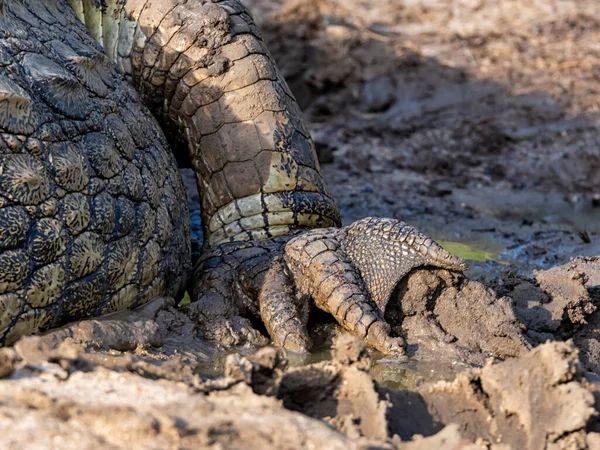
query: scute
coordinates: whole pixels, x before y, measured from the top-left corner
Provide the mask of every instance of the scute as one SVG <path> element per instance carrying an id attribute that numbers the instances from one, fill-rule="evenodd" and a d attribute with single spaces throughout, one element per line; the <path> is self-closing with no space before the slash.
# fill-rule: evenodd
<path id="1" fill-rule="evenodd" d="M 23 57 L 22 64 L 28 75 L 31 79 L 35 89 L 45 101 L 65 116 L 77 119 L 83 119 L 87 117 L 91 110 L 91 104 L 88 93 L 79 81 L 53 61 L 44 56 L 36 54 L 28 53 Z"/>
<path id="2" fill-rule="evenodd" d="M 69 194 L 62 199 L 59 206 L 61 218 L 66 226 L 73 235 L 78 234 L 87 228 L 91 218 L 88 197 L 80 193 L 72 193 L 74 194 Z"/>
<path id="3" fill-rule="evenodd" d="M 137 275 L 137 270 L 139 255 L 139 251 L 130 238 L 124 238 L 111 244 L 107 253 L 106 268 L 107 266 L 107 279 L 111 290 L 117 290 L 136 279 Z"/>
<path id="4" fill-rule="evenodd" d="M 34 111 L 33 102 L 27 93 L 17 85 L 4 76 L 0 75 L 0 128 L 8 132 L 19 134 L 31 134 L 38 127 L 38 116 Z"/>
<path id="5" fill-rule="evenodd" d="M 0 188 L 5 196 L 17 203 L 28 205 L 35 205 L 40 203 L 46 199 L 50 194 L 51 184 L 46 170 L 44 166 L 38 159 L 31 155 L 25 154 L 17 154 L 0 156 Z"/>
<path id="6" fill-rule="evenodd" d="M 157 208 L 161 200 L 161 193 L 157 183 L 151 171 L 145 165 L 142 169 L 142 178 L 143 184 L 145 188 L 145 198 L 152 207 Z"/>
<path id="7" fill-rule="evenodd" d="M 61 319 L 63 321 L 68 321 L 73 319 L 91 315 L 98 309 L 106 295 L 105 289 L 106 277 L 104 271 L 100 270 L 93 274 L 78 281 L 71 283 L 65 290 L 65 305 Z"/>
<path id="8" fill-rule="evenodd" d="M 124 287 L 112 296 L 110 300 L 107 304 L 102 311 L 102 314 L 107 314 L 116 311 L 131 308 L 135 303 L 137 299 L 138 293 L 138 287 L 132 284 L 131 284 Z"/>
<path id="9" fill-rule="evenodd" d="M 110 235 L 115 227 L 115 201 L 112 196 L 105 192 L 102 192 L 93 198 L 91 204 L 91 209 L 92 219 L 90 228 L 105 235 Z"/>
<path id="10" fill-rule="evenodd" d="M 142 272 L 141 277 L 141 282 L 143 286 L 148 286 L 157 275 L 159 269 L 160 261 L 161 249 L 157 242 L 153 240 L 150 240 L 143 251 L 141 268 Z"/>
<path id="11" fill-rule="evenodd" d="M 4 332 L 12 322 L 15 316 L 19 313 L 22 303 L 22 299 L 19 295 L 15 294 L 5 294 L 0 296 L 0 333 Z"/>
<path id="12" fill-rule="evenodd" d="M 118 236 L 124 236 L 131 232 L 135 223 L 135 210 L 134 203 L 125 197 L 119 197 L 116 202 L 115 216 L 116 228 L 115 230 Z"/>
<path id="13" fill-rule="evenodd" d="M 138 208 L 136 212 L 136 228 L 138 232 L 138 238 L 140 242 L 144 243 L 148 241 L 153 234 L 155 229 L 155 213 L 148 203 L 142 203 Z"/>
<path id="14" fill-rule="evenodd" d="M 56 184 L 69 191 L 75 192 L 80 191 L 86 186 L 89 180 L 87 163 L 83 157 L 81 148 L 79 145 L 71 143 L 58 143 L 51 146 L 50 151 L 50 155 L 55 177 Z"/>
<path id="15" fill-rule="evenodd" d="M 96 271 L 100 267 L 107 246 L 98 234 L 89 232 L 85 232 L 75 239 L 68 253 L 68 260 L 71 274 L 75 278 L 82 278 Z"/>
<path id="16" fill-rule="evenodd" d="M 141 298 L 138 299 L 138 304 L 142 304 L 147 302 L 161 295 L 161 292 L 165 291 L 166 282 L 162 275 L 158 275 L 153 281 L 141 294 Z"/>
<path id="17" fill-rule="evenodd" d="M 37 221 L 30 232 L 28 244 L 29 254 L 34 261 L 40 264 L 46 264 L 53 261 L 59 256 L 63 254 L 66 248 L 67 238 L 67 234 L 63 227 L 61 222 L 55 219 L 44 218 Z"/>
<path id="18" fill-rule="evenodd" d="M 152 140 L 154 133 L 151 126 L 151 123 L 146 115 L 138 106 L 131 103 L 126 108 L 119 112 L 121 113 L 120 117 L 125 124 L 131 135 L 134 141 L 139 148 L 145 148 L 149 146 Z M 133 95 L 136 99 L 138 95 L 132 92 L 132 97 Z"/>
<path id="19" fill-rule="evenodd" d="M 30 274 L 30 270 L 29 257 L 24 250 L 11 250 L 0 254 L 0 294 L 14 291 L 22 287 Z"/>
<path id="20" fill-rule="evenodd" d="M 124 162 L 121 158 L 117 149 L 112 140 L 103 134 L 99 133 L 88 133 L 83 140 L 83 146 L 91 165 L 99 177 L 106 178 L 111 178 L 120 173 L 124 166 Z"/>
<path id="21" fill-rule="evenodd" d="M 108 94 L 108 89 L 106 85 L 103 81 L 97 69 L 97 67 L 100 62 L 97 58 L 91 58 L 77 54 L 74 50 L 64 43 L 57 40 L 52 40 L 51 45 L 65 63 L 66 67 L 87 87 L 100 97 L 104 97 Z"/>
<path id="22" fill-rule="evenodd" d="M 124 157 L 131 161 L 133 158 L 135 153 L 136 147 L 135 143 L 125 123 L 115 114 L 109 114 L 104 121 L 105 130 L 112 138 Z"/>
<path id="23" fill-rule="evenodd" d="M 172 226 L 173 226 L 167 205 L 165 203 L 161 203 L 161 204 L 157 210 L 156 221 L 156 225 L 157 239 L 161 245 L 165 245 L 168 241 L 171 236 L 173 231 Z"/>
<path id="24" fill-rule="evenodd" d="M 142 182 L 142 178 L 140 170 L 133 164 L 128 164 L 122 174 L 123 180 L 123 184 L 126 194 L 131 198 L 138 201 L 142 200 L 144 195 L 144 187 Z"/>
<path id="25" fill-rule="evenodd" d="M 58 262 L 41 267 L 35 271 L 26 286 L 26 298 L 29 304 L 33 307 L 44 307 L 54 303 L 59 299 L 66 284 L 66 275 L 64 267 L 64 262 Z"/>
<path id="26" fill-rule="evenodd" d="M 25 240 L 28 231 L 30 226 L 30 218 L 23 207 L 14 206 L 11 206 L 0 209 L 0 249 L 7 249 L 15 247 Z"/>
<path id="27" fill-rule="evenodd" d="M 9 345 L 15 342 L 18 338 L 24 335 L 34 334 L 48 328 L 52 322 L 52 316 L 50 312 L 43 309 L 37 310 L 33 309 L 26 312 L 19 317 L 18 320 L 6 335 L 4 344 Z"/>

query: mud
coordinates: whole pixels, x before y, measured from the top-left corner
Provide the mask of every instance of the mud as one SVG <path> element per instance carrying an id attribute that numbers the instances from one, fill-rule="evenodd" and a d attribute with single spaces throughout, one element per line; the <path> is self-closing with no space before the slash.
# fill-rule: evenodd
<path id="1" fill-rule="evenodd" d="M 108 350 L 90 349 L 89 343 L 66 338 L 44 358 L 29 349 L 38 347 L 48 336 L 23 338 L 16 348 L 3 349 L 1 361 L 4 378 L 0 383 L 0 406 L 4 448 L 209 448 L 421 449 L 596 448 L 600 443 L 598 408 L 600 396 L 600 378 L 584 370 L 578 359 L 576 347 L 570 342 L 543 344 L 522 357 L 461 372 L 455 380 L 426 383 L 415 390 L 392 390 L 378 384 L 369 374 L 371 359 L 363 343 L 347 335 L 336 338 L 332 360 L 290 369 L 281 351 L 266 347 L 247 357 L 235 353 L 226 358 L 224 377 L 204 381 L 181 361 L 160 367 L 145 361 L 146 357 L 136 352 L 125 355 Z M 56 332 L 51 342 L 59 342 L 66 333 Z"/>
<path id="2" fill-rule="evenodd" d="M 222 350 L 203 339 L 203 331 L 178 304 L 181 299 L 160 299 L 141 309 L 72 324 L 41 336 L 23 338 L 13 348 L 0 349 L 0 425 L 3 448 L 164 448 L 533 449 L 600 449 L 600 258 L 600 217 L 598 136 L 600 5 L 592 0 L 502 0 L 426 1 L 250 0 L 250 4 L 270 48 L 306 114 L 318 148 L 324 174 L 347 223 L 370 215 L 394 217 L 410 222 L 468 261 L 471 268 L 465 275 L 427 268 L 413 271 L 396 288 L 385 317 L 407 341 L 407 358 L 386 357 L 365 348 L 322 315 L 313 313 L 311 335 L 318 347 L 313 355 L 287 355 L 270 348 Z M 197 194 L 189 189 L 196 256 L 202 243 Z"/>
<path id="3" fill-rule="evenodd" d="M 3 448 L 137 448 L 160 449 L 189 448 L 330 448 L 335 449 L 358 448 L 356 444 L 318 421 L 299 414 L 283 410 L 275 399 L 254 394 L 249 386 L 229 381 L 235 385 L 223 396 L 213 392 L 209 395 L 199 392 L 191 386 L 153 377 L 147 378 L 116 366 L 110 369 L 99 366 L 86 371 L 78 370 L 63 378 L 61 370 L 65 373 L 72 368 L 68 355 L 54 373 L 47 368 L 40 376 L 32 376 L 28 366 L 16 369 L 11 380 L 5 380 L 0 388 L 2 417 Z"/>

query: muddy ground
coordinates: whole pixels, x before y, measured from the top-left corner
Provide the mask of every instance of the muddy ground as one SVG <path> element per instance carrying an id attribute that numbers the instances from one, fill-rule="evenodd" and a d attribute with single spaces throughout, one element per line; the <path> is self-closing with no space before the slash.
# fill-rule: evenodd
<path id="1" fill-rule="evenodd" d="M 329 183 L 346 223 L 370 215 L 395 217 L 413 224 L 470 262 L 471 269 L 464 276 L 441 270 L 418 269 L 399 284 L 385 316 L 408 341 L 407 358 L 390 358 L 369 351 L 320 317 L 311 330 L 319 349 L 311 356 L 284 355 L 270 348 L 223 351 L 205 341 L 194 319 L 194 307 L 177 308 L 178 299 L 161 299 L 139 310 L 77 323 L 40 337 L 29 337 L 0 352 L 0 423 L 4 448 L 167 448 L 560 449 L 600 449 L 600 242 L 600 164 L 598 110 L 600 100 L 600 3 L 593 0 L 248 0 L 266 40 L 305 112 Z"/>

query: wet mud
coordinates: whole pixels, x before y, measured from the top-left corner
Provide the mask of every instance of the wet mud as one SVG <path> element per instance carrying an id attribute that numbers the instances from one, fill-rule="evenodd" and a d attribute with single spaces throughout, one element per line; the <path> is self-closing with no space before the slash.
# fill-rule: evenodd
<path id="1" fill-rule="evenodd" d="M 141 309 L 74 323 L 41 336 L 27 337 L 0 351 L 0 420 L 3 448 L 145 448 L 486 449 L 600 449 L 600 239 L 600 217 L 598 136 L 600 5 L 592 0 L 423 1 L 251 0 L 250 5 L 269 47 L 304 110 L 317 145 L 324 174 L 347 223 L 368 216 L 396 217 L 419 228 L 468 261 L 470 268 L 464 275 L 427 267 L 412 271 L 397 287 L 386 309 L 386 318 L 407 342 L 407 357 L 395 358 L 373 352 L 318 313 L 311 318 L 311 336 L 318 346 L 312 355 L 285 354 L 270 347 L 222 349 L 204 340 L 202 329 L 179 304 L 181 299 L 159 299 Z M 202 243 L 196 193 L 189 189 L 196 256 Z"/>

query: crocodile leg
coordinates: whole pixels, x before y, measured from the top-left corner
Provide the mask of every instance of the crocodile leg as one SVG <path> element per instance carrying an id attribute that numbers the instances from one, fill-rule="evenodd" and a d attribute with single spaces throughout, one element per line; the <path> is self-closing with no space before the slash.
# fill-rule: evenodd
<path id="1" fill-rule="evenodd" d="M 238 266 L 228 261 L 219 260 L 215 267 L 207 267 L 200 279 L 199 287 L 205 294 L 198 299 L 193 305 L 192 312 L 202 329 L 205 338 L 218 342 L 226 347 L 248 343 L 255 345 L 265 345 L 268 341 L 253 326 L 249 320 L 241 315 L 245 312 L 244 305 L 251 304 L 239 283 L 237 273 Z"/>
<path id="2" fill-rule="evenodd" d="M 394 289 L 401 279 L 416 267 L 429 265 L 458 271 L 467 269 L 464 262 L 446 251 L 432 240 L 405 223 L 392 219 L 366 218 L 341 229 L 326 229 L 309 231 L 291 240 L 285 247 L 285 261 L 295 276 L 297 289 L 313 298 L 316 306 L 333 315 L 342 326 L 365 340 L 367 344 L 385 353 L 402 353 L 404 344 L 403 338 L 390 336 L 390 327 L 383 319 L 385 309 Z"/>
<path id="3" fill-rule="evenodd" d="M 87 0 L 79 15 L 108 54 L 135 85 L 162 126 L 176 151 L 185 140 L 201 198 L 205 242 L 204 254 L 195 270 L 191 312 L 197 315 L 206 336 L 227 344 L 262 343 L 262 337 L 248 318 L 261 321 L 276 344 L 302 352 L 311 346 L 306 331 L 306 312 L 312 303 L 333 315 L 342 326 L 364 338 L 367 343 L 385 352 L 402 352 L 403 340 L 390 336 L 390 328 L 383 320 L 383 311 L 396 283 L 415 266 L 431 264 L 459 271 L 465 267 L 429 239 L 403 223 L 388 219 L 367 219 L 342 229 L 340 215 L 321 175 L 313 143 L 294 96 L 279 73 L 250 14 L 238 0 L 165 0 L 150 3 L 146 0 L 103 0 L 96 11 Z M 68 0 L 76 12 L 82 0 Z"/>

